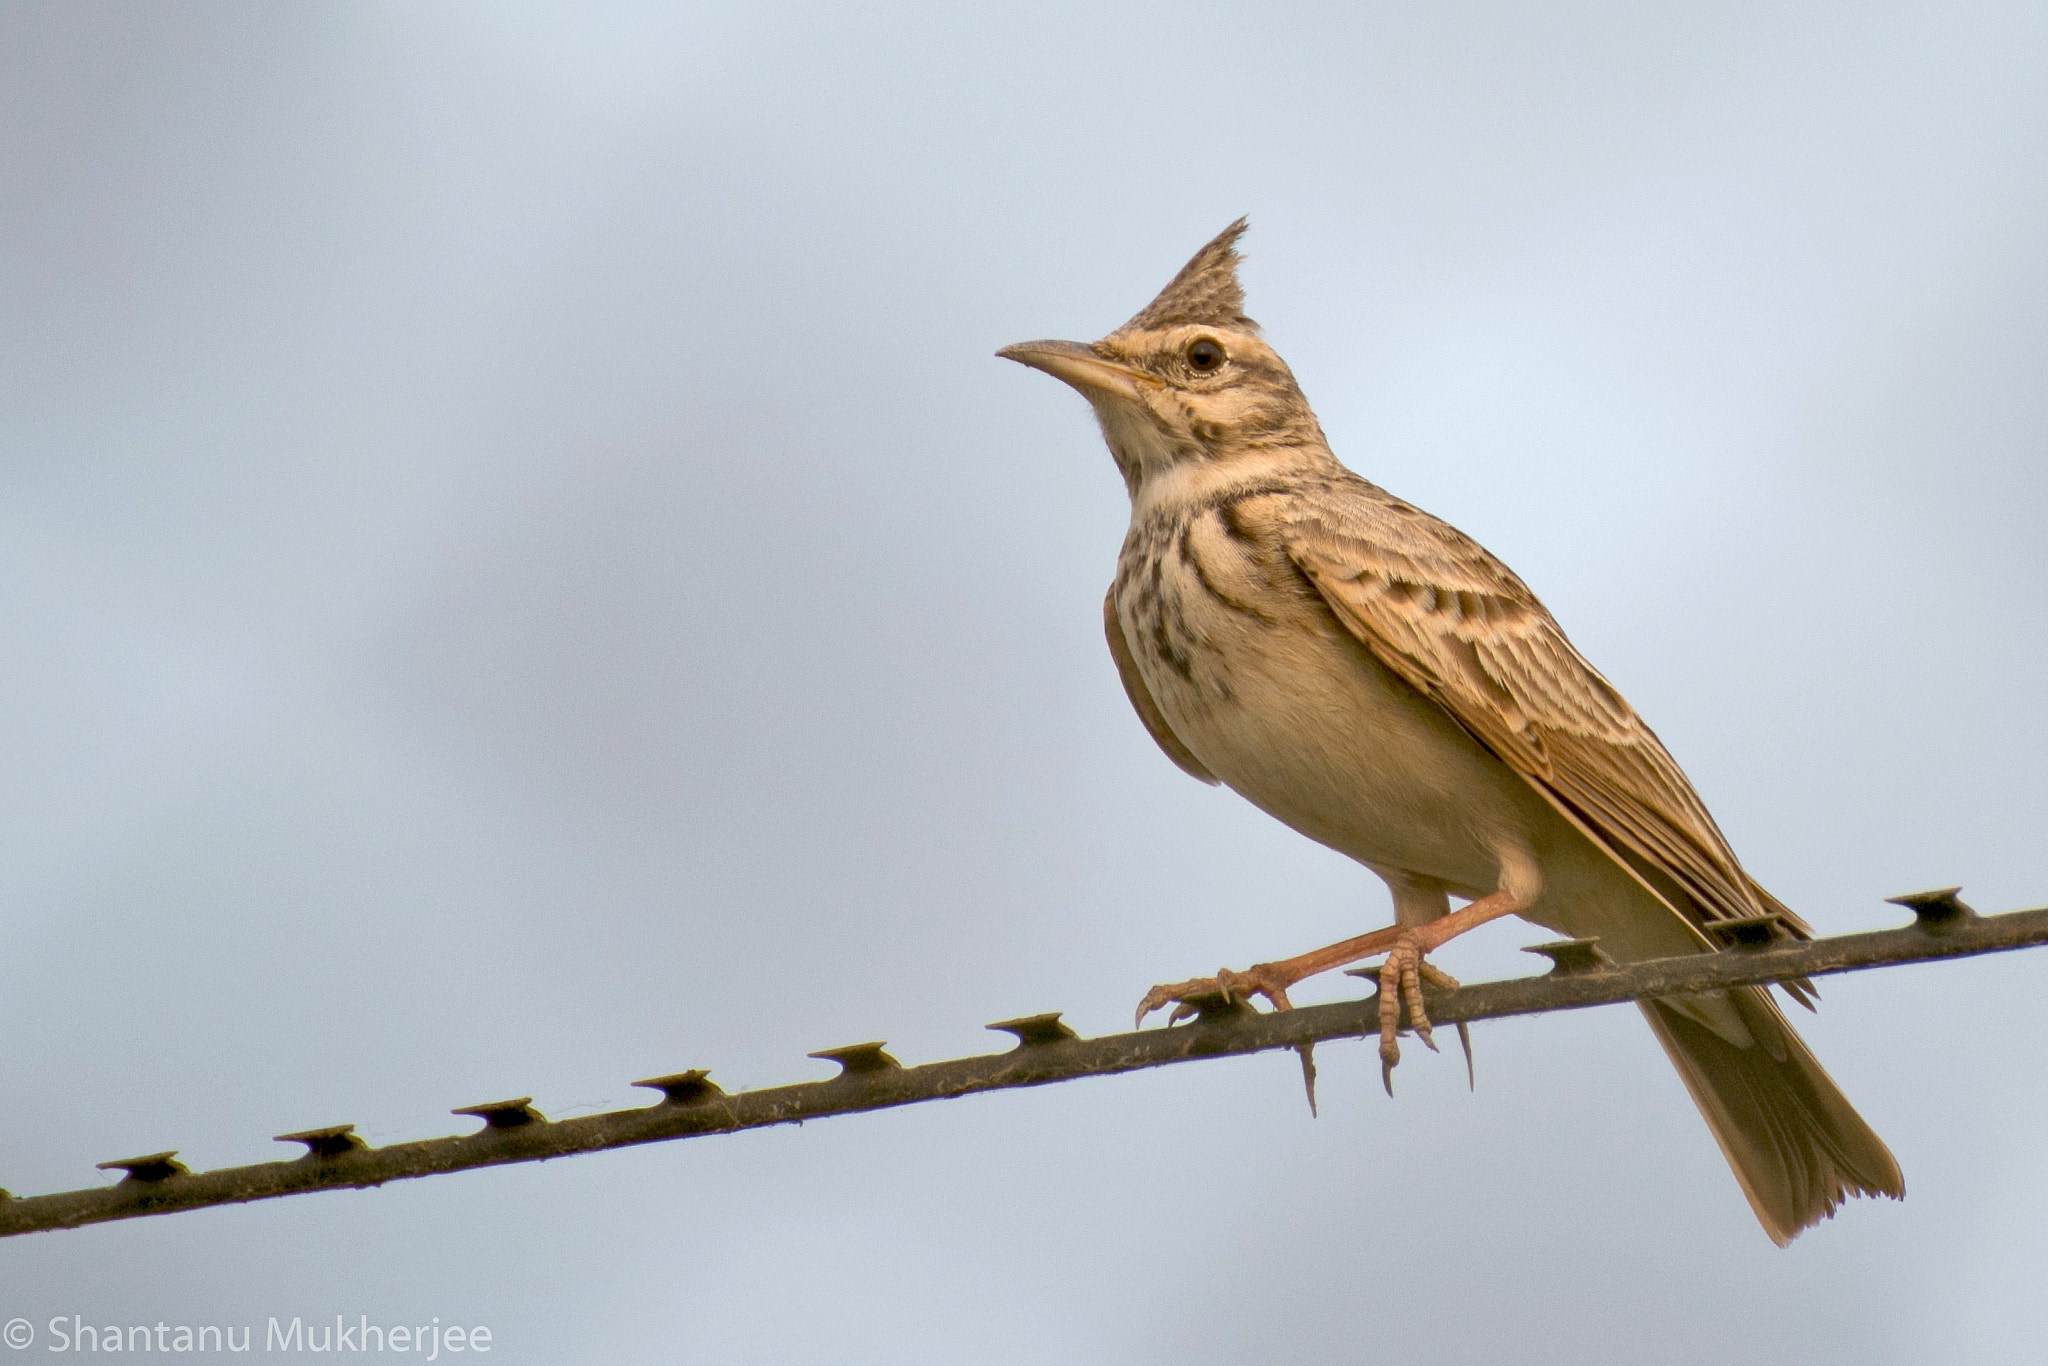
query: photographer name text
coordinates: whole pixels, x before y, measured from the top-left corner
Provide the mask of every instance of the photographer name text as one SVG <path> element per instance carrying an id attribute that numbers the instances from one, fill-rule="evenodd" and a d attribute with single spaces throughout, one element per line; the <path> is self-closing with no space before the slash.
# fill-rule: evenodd
<path id="1" fill-rule="evenodd" d="M 250 1325 L 133 1324 L 89 1321 L 80 1313 L 51 1317 L 40 1333 L 28 1319 L 16 1317 L 0 1328 L 0 1343 L 15 1350 L 40 1348 L 51 1353 L 243 1353 L 255 1350 L 259 1339 Z M 431 1363 L 445 1354 L 491 1351 L 494 1336 L 488 1326 L 443 1325 L 438 1316 L 423 1324 L 375 1323 L 360 1313 L 352 1323 L 338 1313 L 331 1321 L 269 1318 L 260 1340 L 263 1352 L 363 1352 L 417 1354 L 417 1359 Z"/>

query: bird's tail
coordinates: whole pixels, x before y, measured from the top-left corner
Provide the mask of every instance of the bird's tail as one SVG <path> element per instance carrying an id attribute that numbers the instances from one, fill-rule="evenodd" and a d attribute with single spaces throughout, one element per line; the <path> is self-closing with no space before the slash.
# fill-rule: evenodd
<path id="1" fill-rule="evenodd" d="M 1838 1089 L 1764 989 L 1750 986 L 1726 993 L 1756 1043 L 1740 1047 L 1665 1002 L 1641 1001 L 1640 1007 L 1706 1121 L 1762 1226 L 1775 1243 L 1782 1247 L 1805 1228 L 1830 1215 L 1850 1194 L 1904 1196 L 1903 1177 L 1891 1153 Z"/>

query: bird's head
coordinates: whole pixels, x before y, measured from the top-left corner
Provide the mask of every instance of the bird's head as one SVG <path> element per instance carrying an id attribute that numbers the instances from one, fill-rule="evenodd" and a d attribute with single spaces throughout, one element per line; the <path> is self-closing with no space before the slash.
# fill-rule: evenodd
<path id="1" fill-rule="evenodd" d="M 1247 226 L 1241 218 L 1201 249 L 1144 310 L 1098 342 L 1032 341 L 1003 348 L 997 354 L 1051 374 L 1078 390 L 1093 406 L 1109 446 L 1134 497 L 1145 482 L 1178 467 L 1245 462 L 1307 449 L 1326 450 L 1318 425 L 1287 366 L 1260 337 L 1257 324 L 1244 315 L 1235 244 Z"/>

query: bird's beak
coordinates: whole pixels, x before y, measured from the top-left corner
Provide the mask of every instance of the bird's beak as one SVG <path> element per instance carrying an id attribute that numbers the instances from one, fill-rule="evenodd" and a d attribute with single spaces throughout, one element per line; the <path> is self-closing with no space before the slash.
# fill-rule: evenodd
<path id="1" fill-rule="evenodd" d="M 1000 349 L 997 355 L 1045 372 L 1063 381 L 1090 398 L 1107 396 L 1136 401 L 1140 395 L 1140 385 L 1151 381 L 1149 376 L 1101 357 L 1091 346 L 1067 341 L 1039 340 L 1020 343 Z"/>

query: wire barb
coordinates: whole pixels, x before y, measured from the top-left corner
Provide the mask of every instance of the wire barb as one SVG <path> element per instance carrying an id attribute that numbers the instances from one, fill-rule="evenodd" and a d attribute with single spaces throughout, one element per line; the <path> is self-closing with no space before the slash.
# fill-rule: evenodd
<path id="1" fill-rule="evenodd" d="M 1063 1012 L 1055 1011 L 992 1023 L 984 1027 L 989 1030 L 1009 1033 L 1017 1037 L 1019 1049 L 1041 1047 L 1079 1038 L 1078 1034 L 1061 1020 Z"/>
<path id="2" fill-rule="evenodd" d="M 450 1113 L 481 1118 L 486 1122 L 487 1130 L 506 1130 L 520 1128 L 528 1125 L 547 1123 L 546 1116 L 531 1107 L 532 1096 L 451 1109 Z"/>
<path id="3" fill-rule="evenodd" d="M 1549 976 L 1567 976 L 1604 970 L 1615 966 L 1615 961 L 1600 948 L 1598 936 L 1555 941 L 1523 948 L 1522 952 L 1548 957 L 1552 964 Z"/>
<path id="4" fill-rule="evenodd" d="M 167 1150 L 163 1152 L 136 1157 L 96 1163 L 99 1170 L 120 1170 L 125 1172 L 122 1184 L 136 1183 L 151 1184 L 190 1174 L 189 1167 L 175 1160 L 177 1150 Z"/>
<path id="5" fill-rule="evenodd" d="M 684 1072 L 634 1081 L 632 1086 L 659 1089 L 665 1094 L 660 1104 L 685 1106 L 700 1104 L 727 1093 L 720 1086 L 708 1080 L 708 1069 L 692 1069 Z"/>
<path id="6" fill-rule="evenodd" d="M 1915 913 L 1917 928 L 1933 933 L 1944 932 L 1980 918 L 1977 913 L 1959 898 L 1960 887 L 1949 887 L 1887 898 L 1888 903 L 1906 907 Z"/>
<path id="7" fill-rule="evenodd" d="M 274 1141 L 303 1143 L 308 1147 L 301 1159 L 331 1158 L 366 1149 L 368 1145 L 355 1131 L 352 1123 L 276 1135 Z"/>
<path id="8" fill-rule="evenodd" d="M 874 1041 L 818 1051 L 806 1055 L 812 1058 L 832 1061 L 840 1065 L 841 1071 L 833 1080 L 902 1070 L 901 1063 L 885 1051 L 885 1041 Z"/>

